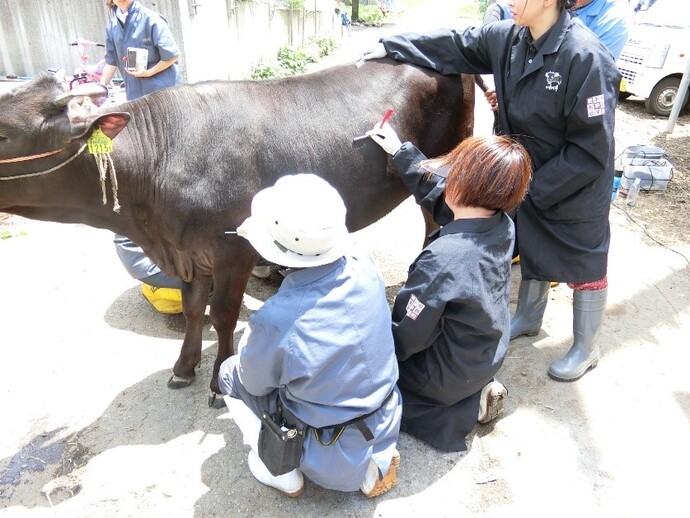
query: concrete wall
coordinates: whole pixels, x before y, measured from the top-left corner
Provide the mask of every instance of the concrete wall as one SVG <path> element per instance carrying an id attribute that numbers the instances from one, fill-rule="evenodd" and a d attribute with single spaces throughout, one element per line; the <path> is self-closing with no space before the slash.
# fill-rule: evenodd
<path id="1" fill-rule="evenodd" d="M 262 59 L 273 58 L 280 46 L 302 44 L 313 34 L 336 34 L 340 24 L 333 12 L 334 3 L 330 0 L 305 0 L 305 10 L 288 10 L 275 1 L 243 0 L 140 0 L 145 5 L 160 12 L 167 18 L 182 54 L 181 64 L 183 75 L 189 83 L 207 79 L 237 79 L 249 77 L 252 65 Z M 80 38 L 103 43 L 108 12 L 104 0 L 0 0 L 0 76 L 35 76 L 50 68 L 65 68 L 69 73 L 80 65 L 78 51 L 67 44 Z M 103 50 L 97 48 L 90 51 L 91 61 L 95 62 L 103 56 Z"/>

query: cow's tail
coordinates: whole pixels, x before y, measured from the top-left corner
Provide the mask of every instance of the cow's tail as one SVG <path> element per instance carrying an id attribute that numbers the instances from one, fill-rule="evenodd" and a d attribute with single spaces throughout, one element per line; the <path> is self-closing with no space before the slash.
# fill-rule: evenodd
<path id="1" fill-rule="evenodd" d="M 476 85 L 481 89 L 483 93 L 486 93 L 488 89 L 487 85 L 480 74 L 475 74 L 474 76 Z"/>

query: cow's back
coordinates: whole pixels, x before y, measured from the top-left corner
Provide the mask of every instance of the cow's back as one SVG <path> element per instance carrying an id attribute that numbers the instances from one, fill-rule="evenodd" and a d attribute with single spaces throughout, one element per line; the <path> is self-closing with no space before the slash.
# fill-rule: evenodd
<path id="1" fill-rule="evenodd" d="M 166 166 L 167 174 L 178 174 L 180 178 L 165 184 L 187 187 L 184 193 L 169 193 L 168 197 L 187 197 L 180 203 L 190 208 L 189 218 L 199 218 L 210 224 L 209 217 L 222 227 L 234 229 L 248 213 L 249 202 L 255 191 L 273 184 L 281 175 L 310 172 L 320 175 L 337 188 L 348 206 L 348 225 L 351 230 L 358 230 L 384 216 L 409 195 L 391 165 L 386 153 L 369 138 L 353 143 L 353 138 L 372 128 L 388 108 L 395 109 L 391 123 L 403 141 L 411 140 L 429 157 L 445 153 L 466 136 L 473 120 L 473 104 L 468 106 L 467 89 L 458 77 L 449 77 L 389 60 L 380 60 L 357 68 L 352 65 L 339 66 L 316 73 L 278 80 L 260 81 L 211 81 L 165 90 L 141 100 L 146 106 L 145 113 L 155 114 L 164 111 L 167 125 L 167 145 L 177 151 L 162 157 L 158 161 L 175 161 Z M 206 192 L 208 199 L 202 201 L 188 194 Z"/>

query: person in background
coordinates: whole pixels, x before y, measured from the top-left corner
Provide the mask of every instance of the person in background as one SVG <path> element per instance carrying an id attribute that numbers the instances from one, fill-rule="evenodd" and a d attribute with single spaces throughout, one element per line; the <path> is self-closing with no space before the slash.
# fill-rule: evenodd
<path id="1" fill-rule="evenodd" d="M 101 80 L 102 84 L 108 85 L 118 69 L 124 80 L 127 100 L 134 100 L 164 88 L 179 84 L 180 78 L 178 63 L 180 54 L 167 21 L 163 16 L 141 5 L 140 0 L 105 0 L 111 11 L 111 16 L 106 29 L 106 63 Z M 139 70 L 134 70 L 134 64 L 127 62 L 128 54 L 127 49 L 131 47 L 148 50 L 148 60 L 146 68 Z"/>
<path id="2" fill-rule="evenodd" d="M 597 36 L 600 38 L 613 55 L 614 61 L 618 59 L 628 39 L 630 19 L 627 7 L 622 0 L 576 0 L 574 5 L 570 10 L 571 16 L 580 21 Z"/>
<path id="3" fill-rule="evenodd" d="M 396 385 L 398 372 L 391 329 L 390 313 L 382 277 L 369 256 L 350 255 L 345 205 L 336 190 L 324 180 L 312 174 L 282 176 L 275 185 L 256 193 L 251 206 L 251 215 L 238 229 L 238 234 L 248 240 L 260 255 L 270 262 L 289 268 L 279 290 L 252 316 L 238 347 L 239 355 L 232 356 L 221 365 L 219 380 L 226 404 L 251 450 L 248 459 L 249 469 L 257 480 L 293 498 L 303 492 L 305 475 L 319 486 L 340 491 L 361 490 L 367 497 L 376 497 L 396 485 L 400 456 L 396 448 L 401 414 L 401 397 Z M 259 417 L 263 412 L 274 413 L 280 404 L 284 415 L 292 416 L 308 426 L 299 467 L 282 475 L 273 476 L 258 455 Z M 289 425 L 298 424 L 288 417 Z"/>
<path id="4" fill-rule="evenodd" d="M 487 6 L 483 20 L 482 25 L 504 20 L 511 20 L 512 16 L 508 2 L 508 0 L 496 0 Z M 494 134 L 501 134 L 497 113 L 498 107 L 495 88 L 489 88 L 484 93 L 486 99 L 489 104 L 490 108 L 494 113 L 494 119 L 493 130 Z"/>
<path id="5" fill-rule="evenodd" d="M 497 136 L 468 138 L 444 157 L 429 160 L 410 142 L 402 143 L 391 126 L 386 123 L 382 127 L 376 126 L 368 134 L 388 153 L 407 188 L 413 193 L 417 202 L 431 213 L 442 228 L 429 236 L 429 243 L 410 267 L 407 280 L 395 299 L 392 315 L 394 340 L 400 373 L 398 384 L 403 397 L 402 430 L 443 451 L 463 451 L 467 449 L 467 436 L 478 423 L 487 423 L 496 418 L 503 407 L 508 390 L 494 378 L 504 360 L 510 337 L 510 265 L 515 227 L 506 212 L 515 208 L 525 195 L 531 172 L 531 161 L 523 146 L 511 139 Z"/>
<path id="6" fill-rule="evenodd" d="M 180 53 L 166 20 L 159 14 L 141 5 L 140 0 L 107 0 L 106 3 L 112 12 L 106 30 L 106 62 L 100 83 L 108 86 L 118 69 L 124 81 L 127 100 L 134 100 L 163 88 L 176 85 L 181 81 L 177 63 L 179 59 Z M 141 290 L 145 298 L 161 313 L 182 313 L 181 280 L 169 276 L 163 272 L 149 259 L 141 248 L 127 237 L 115 234 L 114 243 L 118 257 L 129 274 L 142 283 Z M 130 68 L 135 65 L 127 62 L 129 47 L 145 49 L 149 52 L 147 67 L 141 71 Z"/>
<path id="7" fill-rule="evenodd" d="M 566 282 L 573 291 L 573 343 L 564 357 L 552 363 L 548 370 L 550 377 L 560 381 L 575 381 L 596 365 L 601 354 L 597 342 L 603 320 L 607 294 L 607 267 L 610 238 L 609 216 L 611 188 L 614 175 L 614 134 L 615 112 L 621 76 L 609 50 L 598 37 L 572 18 L 566 8 L 573 5 L 567 0 L 510 0 L 514 23 L 499 22 L 457 31 L 444 29 L 421 35 L 413 33 L 385 38 L 363 57 L 370 59 L 389 56 L 399 60 L 431 68 L 445 74 L 493 74 L 502 131 L 520 141 L 529 152 L 534 168 L 527 196 L 517 209 L 516 228 L 520 243 L 521 280 L 516 311 L 511 320 L 510 339 L 538 334 L 541 328 L 551 281 Z"/>
<path id="8" fill-rule="evenodd" d="M 508 4 L 508 0 L 495 0 L 487 6 L 482 23 L 484 25 L 498 21 L 511 19 L 511 13 Z"/>
<path id="9" fill-rule="evenodd" d="M 339 15 L 341 24 L 341 28 L 345 30 L 348 36 L 352 35 L 351 34 L 351 20 L 347 12 L 344 7 L 340 2 L 341 1 L 336 1 L 336 5 L 335 12 Z"/>

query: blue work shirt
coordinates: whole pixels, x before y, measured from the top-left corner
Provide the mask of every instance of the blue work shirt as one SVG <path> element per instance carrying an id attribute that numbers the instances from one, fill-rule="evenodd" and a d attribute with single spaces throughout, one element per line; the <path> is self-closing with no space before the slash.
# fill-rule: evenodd
<path id="1" fill-rule="evenodd" d="M 628 30 L 629 18 L 627 5 L 622 2 L 615 0 L 593 0 L 591 3 L 578 9 L 570 10 L 571 17 L 576 18 L 600 38 L 610 51 L 616 61 L 628 39 Z"/>
<path id="2" fill-rule="evenodd" d="M 140 5 L 140 1 L 136 0 L 130 5 L 124 25 L 120 22 L 114 13 L 109 21 L 106 30 L 106 49 L 105 60 L 107 64 L 117 66 L 125 82 L 126 95 L 128 100 L 134 100 L 163 88 L 176 85 L 180 82 L 179 66 L 177 62 L 165 70 L 151 77 L 145 78 L 138 78 L 130 75 L 125 71 L 128 46 L 148 50 L 148 68 L 152 67 L 161 60 L 167 60 L 180 55 L 179 51 L 167 22 L 161 15 Z"/>
<path id="3" fill-rule="evenodd" d="M 239 378 L 245 389 L 254 396 L 263 396 L 276 391 L 284 407 L 310 426 L 317 428 L 343 423 L 382 408 L 364 421 L 375 437 L 369 442 L 355 426 L 348 426 L 333 446 L 321 446 L 310 432 L 306 437 L 300 470 L 317 484 L 330 489 L 351 491 L 359 488 L 370 460 L 374 460 L 383 473 L 387 471 L 397 441 L 401 412 L 401 399 L 396 386 L 398 371 L 391 327 L 391 318 L 383 280 L 370 257 L 345 256 L 330 264 L 296 270 L 287 275 L 276 294 L 251 316 L 249 323 L 251 334 L 239 353 Z"/>

